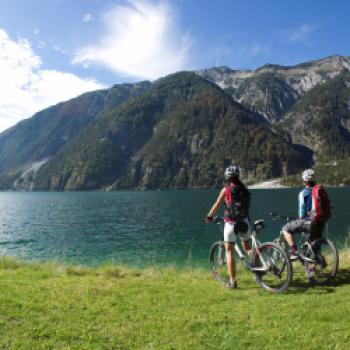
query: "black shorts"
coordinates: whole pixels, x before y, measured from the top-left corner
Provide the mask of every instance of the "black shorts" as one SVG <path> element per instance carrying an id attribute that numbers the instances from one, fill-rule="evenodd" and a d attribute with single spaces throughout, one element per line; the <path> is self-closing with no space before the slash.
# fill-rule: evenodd
<path id="1" fill-rule="evenodd" d="M 285 225 L 282 227 L 283 231 L 286 231 L 292 234 L 301 233 L 301 232 L 305 232 L 309 234 L 309 238 L 312 242 L 313 241 L 318 238 L 321 238 L 324 227 L 324 223 L 319 223 L 308 221 L 301 219 L 297 219 L 289 222 Z"/>

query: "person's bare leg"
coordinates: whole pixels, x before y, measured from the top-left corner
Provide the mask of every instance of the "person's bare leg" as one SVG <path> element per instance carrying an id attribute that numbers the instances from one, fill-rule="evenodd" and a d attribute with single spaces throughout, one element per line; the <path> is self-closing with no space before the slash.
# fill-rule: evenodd
<path id="1" fill-rule="evenodd" d="M 251 245 L 249 240 L 242 240 L 243 246 L 247 254 L 250 256 L 252 255 L 252 250 Z"/>
<path id="2" fill-rule="evenodd" d="M 231 243 L 225 242 L 226 257 L 227 267 L 228 272 L 230 279 L 230 283 L 234 283 L 235 279 L 236 279 L 235 268 L 235 262 L 233 254 L 234 244 L 235 243 Z"/>
<path id="3" fill-rule="evenodd" d="M 283 231 L 284 236 L 289 246 L 292 247 L 294 245 L 295 245 L 293 237 L 294 236 L 287 231 Z"/>
<path id="4" fill-rule="evenodd" d="M 291 252 L 290 258 L 294 260 L 295 259 L 298 257 L 297 246 L 296 246 L 294 241 L 293 236 L 290 232 L 286 231 L 283 231 L 284 236 L 290 248 L 290 252 Z"/>

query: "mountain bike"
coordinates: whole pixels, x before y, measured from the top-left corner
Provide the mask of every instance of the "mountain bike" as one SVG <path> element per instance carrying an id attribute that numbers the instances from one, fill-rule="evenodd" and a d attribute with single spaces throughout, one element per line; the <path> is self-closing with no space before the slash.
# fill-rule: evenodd
<path id="1" fill-rule="evenodd" d="M 301 232 L 301 239 L 298 259 L 304 267 L 307 278 L 312 283 L 318 285 L 323 285 L 327 283 L 336 276 L 338 270 L 339 260 L 338 252 L 333 242 L 326 238 L 319 238 L 313 241 L 310 241 L 308 232 Z M 282 229 L 281 229 L 279 237 L 274 240 L 274 243 L 278 244 L 289 256 L 289 246 L 284 237 Z M 275 219 L 282 219 L 288 222 L 294 219 L 286 216 L 274 213 L 269 214 Z"/>
<path id="2" fill-rule="evenodd" d="M 254 222 L 252 233 L 250 235 L 252 255 L 248 256 L 239 245 L 237 241 L 235 244 L 235 250 L 240 261 L 244 262 L 245 268 L 254 274 L 257 282 L 262 288 L 272 293 L 280 293 L 286 291 L 292 278 L 292 265 L 285 252 L 281 247 L 274 243 L 261 243 L 256 237 L 264 227 L 264 220 L 258 220 Z M 222 235 L 221 239 L 213 244 L 210 249 L 210 265 L 213 276 L 218 282 L 226 283 L 229 279 L 226 262 L 226 252 L 223 238 L 224 226 L 224 221 L 222 217 L 214 217 L 213 222 L 220 225 L 220 230 Z"/>

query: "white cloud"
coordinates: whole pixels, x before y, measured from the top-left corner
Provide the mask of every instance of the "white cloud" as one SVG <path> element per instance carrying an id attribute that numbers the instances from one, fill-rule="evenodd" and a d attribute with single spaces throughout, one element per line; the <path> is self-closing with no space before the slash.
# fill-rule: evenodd
<path id="1" fill-rule="evenodd" d="M 67 51 L 63 49 L 60 47 L 61 46 L 55 45 L 51 48 L 54 50 L 63 54 L 67 53 L 65 52 Z"/>
<path id="2" fill-rule="evenodd" d="M 104 66 L 118 74 L 139 78 L 154 79 L 173 72 L 189 68 L 189 53 L 192 43 L 191 37 L 187 34 L 179 31 L 174 20 L 173 10 L 165 3 L 154 4 L 143 0 L 131 0 L 125 5 L 115 6 L 103 15 L 103 22 L 105 26 L 105 33 L 98 43 L 93 44 L 79 50 L 74 58 L 73 63 L 82 65 L 86 67 L 92 64 L 96 64 Z"/>
<path id="3" fill-rule="evenodd" d="M 289 42 L 302 42 L 306 43 L 311 34 L 320 28 L 320 25 L 303 24 L 302 26 L 297 29 L 293 31 L 289 32 L 288 39 Z"/>
<path id="4" fill-rule="evenodd" d="M 92 22 L 94 20 L 93 16 L 89 13 L 85 14 L 83 17 L 83 21 L 86 22 Z"/>
<path id="5" fill-rule="evenodd" d="M 24 39 L 12 40 L 4 30 L 0 29 L 0 127 L 0 132 L 15 124 L 21 119 L 29 117 L 38 111 L 49 106 L 76 96 L 84 92 L 102 88 L 103 86 L 94 80 L 82 79 L 73 74 L 54 70 L 45 70 L 40 68 L 42 64 L 42 60 L 32 49 L 29 42 Z"/>

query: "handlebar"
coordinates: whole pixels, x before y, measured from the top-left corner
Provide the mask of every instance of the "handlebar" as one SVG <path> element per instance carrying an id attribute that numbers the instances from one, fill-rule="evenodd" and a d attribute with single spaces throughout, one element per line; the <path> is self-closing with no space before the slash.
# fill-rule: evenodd
<path id="1" fill-rule="evenodd" d="M 224 222 L 224 218 L 219 216 L 216 216 L 212 217 L 206 217 L 205 222 L 206 220 L 207 225 L 208 224 L 212 222 L 216 224 L 220 224 Z"/>
<path id="2" fill-rule="evenodd" d="M 288 221 L 294 220 L 295 218 L 296 217 L 291 217 L 276 213 L 270 212 L 269 214 L 272 218 L 273 220 L 282 219 Z"/>
<path id="3" fill-rule="evenodd" d="M 213 222 L 217 224 L 219 224 L 223 222 L 224 220 L 224 218 L 219 216 L 214 216 L 213 218 Z"/>

